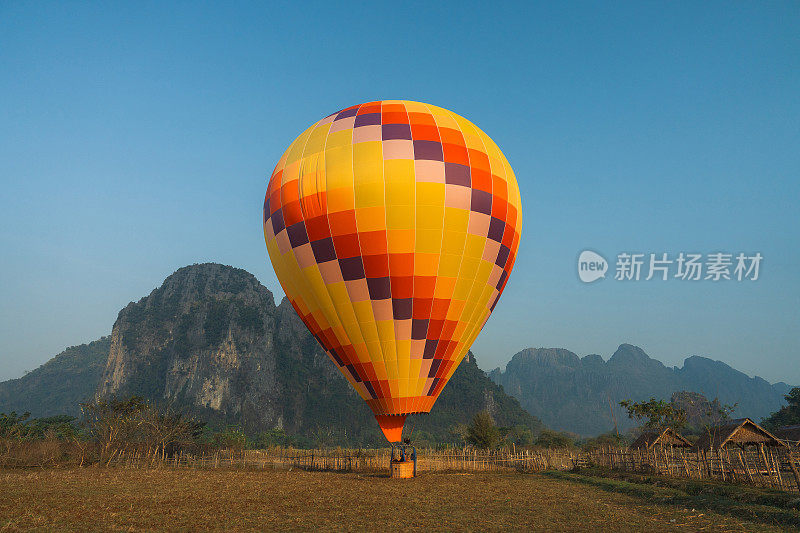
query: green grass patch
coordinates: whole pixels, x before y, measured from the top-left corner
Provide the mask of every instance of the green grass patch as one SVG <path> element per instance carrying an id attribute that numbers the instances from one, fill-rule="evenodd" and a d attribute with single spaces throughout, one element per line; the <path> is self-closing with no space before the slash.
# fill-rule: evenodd
<path id="1" fill-rule="evenodd" d="M 606 491 L 621 493 L 655 503 L 683 507 L 689 509 L 700 509 L 751 521 L 784 527 L 800 528 L 800 495 L 771 489 L 709 481 L 675 479 L 657 476 L 650 476 L 625 473 L 596 468 L 591 468 L 573 472 L 556 471 L 543 473 L 547 477 L 572 481 L 596 487 Z"/>

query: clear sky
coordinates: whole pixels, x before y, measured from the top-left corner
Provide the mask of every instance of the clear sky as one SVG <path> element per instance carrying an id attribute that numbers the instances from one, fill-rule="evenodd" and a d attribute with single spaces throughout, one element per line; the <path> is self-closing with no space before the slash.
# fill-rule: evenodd
<path id="1" fill-rule="evenodd" d="M 473 348 L 483 369 L 505 364 L 520 348 L 545 346 L 609 356 L 622 341 L 635 344 L 668 365 L 681 365 L 686 355 L 704 355 L 770 380 L 800 383 L 800 57 L 800 2 L 473 3 L 340 3 L 1 2 L 0 9 L 0 380 L 19 376 L 65 348 L 109 334 L 119 309 L 149 293 L 177 268 L 196 262 L 215 261 L 247 269 L 279 296 L 283 295 L 268 261 L 261 226 L 261 208 L 269 174 L 286 146 L 308 125 L 340 108 L 375 99 L 410 99 L 443 106 L 472 120 L 500 145 L 516 172 L 525 210 L 519 256 L 506 292 Z M 615 255 L 624 252 L 760 252 L 764 257 L 758 281 L 614 281 Z M 607 278 L 588 285 L 577 279 L 577 256 L 588 247 L 612 262 Z"/>

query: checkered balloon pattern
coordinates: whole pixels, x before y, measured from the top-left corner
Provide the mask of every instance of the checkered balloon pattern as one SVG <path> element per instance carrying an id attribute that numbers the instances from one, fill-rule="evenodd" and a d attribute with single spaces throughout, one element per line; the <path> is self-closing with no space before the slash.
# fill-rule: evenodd
<path id="1" fill-rule="evenodd" d="M 514 173 L 497 145 L 471 122 L 443 108 L 411 101 L 376 101 L 350 107 L 330 115 L 308 128 L 287 148 L 271 176 L 265 198 L 263 224 L 268 253 L 279 280 L 294 309 L 331 358 L 377 416 L 429 412 L 496 305 L 511 273 L 520 239 L 521 199 Z"/>

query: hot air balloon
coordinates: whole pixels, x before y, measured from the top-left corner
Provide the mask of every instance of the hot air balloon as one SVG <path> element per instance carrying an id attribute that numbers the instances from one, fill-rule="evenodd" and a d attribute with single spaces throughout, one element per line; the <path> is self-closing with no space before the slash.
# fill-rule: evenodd
<path id="1" fill-rule="evenodd" d="M 500 148 L 473 123 L 443 108 L 412 101 L 385 100 L 352 106 L 327 116 L 304 131 L 286 150 L 271 175 L 264 204 L 263 225 L 268 253 L 280 284 L 297 313 L 342 373 L 371 408 L 388 442 L 399 442 L 407 414 L 428 413 L 497 304 L 514 264 L 521 231 L 521 198 L 514 174 Z"/>

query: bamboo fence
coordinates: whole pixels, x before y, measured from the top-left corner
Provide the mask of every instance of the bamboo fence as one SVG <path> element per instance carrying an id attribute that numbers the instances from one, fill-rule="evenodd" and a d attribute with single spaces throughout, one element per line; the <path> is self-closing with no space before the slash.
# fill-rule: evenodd
<path id="1" fill-rule="evenodd" d="M 323 471 L 383 472 L 388 470 L 391 449 L 368 449 L 300 450 L 288 448 L 276 448 L 261 450 L 222 450 L 206 454 L 177 453 L 163 460 L 150 454 L 134 452 L 124 452 L 115 458 L 112 464 L 136 468 L 159 467 L 281 469 L 296 469 Z M 581 452 L 565 450 L 546 450 L 513 452 L 504 450 L 496 451 L 419 449 L 417 453 L 418 459 L 418 471 L 484 472 L 489 471 L 516 471 L 537 472 L 547 470 L 565 470 L 573 468 Z"/>
<path id="2" fill-rule="evenodd" d="M 583 465 L 591 465 L 626 471 L 692 479 L 713 480 L 736 483 L 750 484 L 787 491 L 800 492 L 800 453 L 796 450 L 758 446 L 750 446 L 742 448 L 734 447 L 710 450 L 702 450 L 666 447 L 655 447 L 649 450 L 631 450 L 608 448 L 586 453 L 582 459 Z"/>
<path id="3" fill-rule="evenodd" d="M 665 447 L 655 447 L 648 450 L 633 450 L 613 448 L 584 451 L 563 449 L 482 451 L 466 449 L 421 449 L 417 451 L 419 472 L 537 472 L 549 470 L 568 470 L 593 466 L 623 471 L 683 478 L 749 484 L 788 491 L 800 492 L 800 454 L 797 450 L 777 449 L 764 447 L 730 448 L 710 451 Z M 203 468 L 290 469 L 373 473 L 387 472 L 390 460 L 391 449 L 355 449 L 301 450 L 289 448 L 273 448 L 261 450 L 222 450 L 205 454 L 176 453 L 172 457 L 154 458 L 152 454 L 122 453 L 114 460 L 114 464 L 135 468 L 170 467 Z"/>

